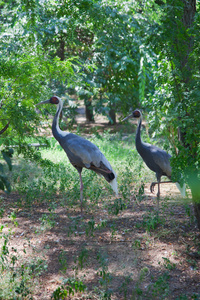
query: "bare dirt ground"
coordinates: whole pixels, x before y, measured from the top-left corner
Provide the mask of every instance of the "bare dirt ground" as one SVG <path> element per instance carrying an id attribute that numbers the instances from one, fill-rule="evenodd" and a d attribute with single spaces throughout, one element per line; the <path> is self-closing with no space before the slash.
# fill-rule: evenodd
<path id="1" fill-rule="evenodd" d="M 200 299 L 200 236 L 193 215 L 192 205 L 182 201 L 179 193 L 174 184 L 163 185 L 161 189 L 162 194 L 160 204 L 159 221 L 156 221 L 156 196 L 149 192 L 150 183 L 146 183 L 143 198 L 138 200 L 133 192 L 128 206 L 117 215 L 108 214 L 108 210 L 104 210 L 101 202 L 91 210 L 85 205 L 83 219 L 79 218 L 80 210 L 79 202 L 76 209 L 59 205 L 60 195 L 53 195 L 58 203 L 54 217 L 54 226 L 47 227 L 42 231 L 40 220 L 43 214 L 50 215 L 47 205 L 36 200 L 31 210 L 18 206 L 19 195 L 14 192 L 7 196 L 1 194 L 1 200 L 5 209 L 5 214 L 0 223 L 7 223 L 8 227 L 3 229 L 6 233 L 13 223 L 7 215 L 15 211 L 18 225 L 14 230 L 8 247 L 15 247 L 24 259 L 39 258 L 45 261 L 46 268 L 39 277 L 37 283 L 33 290 L 33 300 L 50 300 L 53 293 L 63 283 L 63 278 L 76 277 L 82 280 L 87 287 L 84 292 L 69 296 L 63 299 L 102 299 L 101 291 L 110 290 L 112 300 L 133 299 Z M 104 201 L 114 202 L 116 198 L 112 197 Z M 105 220 L 105 227 L 99 226 Z M 96 122 L 100 127 L 102 126 L 102 122 Z M 91 219 L 95 225 L 91 226 Z M 86 202 L 90 204 L 90 198 Z"/>
<path id="2" fill-rule="evenodd" d="M 15 247 L 23 258 L 40 258 L 45 261 L 47 267 L 38 280 L 38 287 L 33 290 L 33 299 L 50 299 L 53 293 L 62 283 L 62 278 L 72 277 L 76 274 L 78 278 L 82 278 L 88 289 L 81 294 L 77 293 L 67 299 L 99 299 L 94 292 L 94 287 L 103 290 L 106 286 L 106 279 L 104 278 L 105 286 L 100 284 L 102 266 L 98 258 L 99 250 L 105 262 L 105 270 L 109 278 L 107 285 L 112 291 L 111 299 L 198 299 L 200 294 L 200 279 L 199 233 L 192 218 L 186 215 L 183 205 L 173 201 L 178 198 L 178 193 L 173 185 L 169 186 L 162 191 L 164 195 L 168 195 L 168 205 L 166 205 L 163 195 L 160 207 L 160 217 L 161 221 L 154 230 L 148 231 L 144 224 L 144 214 L 153 212 L 156 204 L 155 197 L 148 193 L 148 183 L 145 189 L 145 198 L 137 204 L 133 195 L 132 204 L 116 216 L 108 215 L 107 211 L 101 209 L 101 203 L 93 212 L 85 210 L 83 219 L 77 218 L 80 212 L 79 204 L 75 211 L 66 207 L 58 207 L 55 212 L 56 217 L 54 227 L 40 231 L 41 226 L 39 221 L 43 214 L 49 214 L 48 209 L 39 203 L 35 203 L 31 210 L 17 209 L 17 200 L 19 195 L 13 193 L 4 199 L 7 207 L 6 213 L 10 213 L 15 209 L 18 225 L 13 232 L 9 247 Z M 92 218 L 95 223 L 95 229 L 88 232 L 82 224 L 88 224 Z M 97 229 L 102 220 L 108 220 L 105 228 Z M 2 222 L 12 227 L 10 219 L 3 217 Z M 86 255 L 80 263 L 80 257 L 84 250 Z M 187 298 L 177 298 L 181 295 L 191 295 Z M 162 297 L 166 290 L 169 291 L 164 298 Z M 144 291 L 139 298 L 139 290 Z M 198 294 L 197 298 L 192 298 L 193 294 Z M 170 201 L 169 194 L 173 195 Z"/>

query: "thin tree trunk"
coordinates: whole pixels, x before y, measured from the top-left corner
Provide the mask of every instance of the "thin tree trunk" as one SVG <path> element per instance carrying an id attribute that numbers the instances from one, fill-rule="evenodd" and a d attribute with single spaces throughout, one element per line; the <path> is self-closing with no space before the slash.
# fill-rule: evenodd
<path id="1" fill-rule="evenodd" d="M 111 108 L 109 111 L 109 115 L 110 119 L 109 124 L 111 125 L 115 125 L 116 123 L 116 114 L 114 108 Z"/>
<path id="2" fill-rule="evenodd" d="M 90 98 L 88 99 L 87 97 L 84 101 L 85 105 L 86 117 L 87 122 L 94 122 L 94 116 L 93 112 L 92 99 Z"/>
<path id="3" fill-rule="evenodd" d="M 65 57 L 65 41 L 63 36 L 61 35 L 60 39 L 60 43 L 59 47 L 57 51 L 57 54 L 61 61 L 64 61 Z"/>

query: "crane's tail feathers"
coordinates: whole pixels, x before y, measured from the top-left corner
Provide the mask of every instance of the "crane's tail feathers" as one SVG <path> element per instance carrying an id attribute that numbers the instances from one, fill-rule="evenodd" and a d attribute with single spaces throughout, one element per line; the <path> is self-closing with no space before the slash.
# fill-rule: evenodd
<path id="1" fill-rule="evenodd" d="M 185 197 L 186 188 L 186 184 L 184 182 L 183 186 L 179 186 L 181 185 L 178 183 L 176 183 L 176 185 L 180 192 L 183 198 L 184 197 Z"/>
<path id="2" fill-rule="evenodd" d="M 117 175 L 113 169 L 112 170 L 112 174 L 114 175 L 114 179 L 113 179 L 109 182 L 112 188 L 116 195 L 117 197 L 118 195 L 118 190 L 117 179 Z"/>
<path id="3" fill-rule="evenodd" d="M 117 185 L 116 174 L 115 177 L 112 181 L 109 182 L 112 188 L 116 195 L 117 197 L 118 193 L 118 186 Z"/>
<path id="4" fill-rule="evenodd" d="M 100 162 L 100 166 L 97 168 L 101 171 L 99 172 L 104 176 L 104 178 L 108 181 L 116 195 L 117 197 L 118 193 L 118 189 L 117 180 L 117 176 L 115 172 L 112 168 L 108 160 L 102 154 L 102 161 Z M 103 170 L 103 173 L 101 173 L 102 172 Z"/>

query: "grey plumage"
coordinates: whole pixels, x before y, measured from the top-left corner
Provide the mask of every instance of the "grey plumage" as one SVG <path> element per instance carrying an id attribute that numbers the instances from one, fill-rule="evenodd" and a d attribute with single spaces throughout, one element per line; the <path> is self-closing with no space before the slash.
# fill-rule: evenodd
<path id="1" fill-rule="evenodd" d="M 43 101 L 36 105 L 49 103 L 57 105 L 57 111 L 54 117 L 52 125 L 52 132 L 54 137 L 60 144 L 66 153 L 68 157 L 71 164 L 76 168 L 79 173 L 80 179 L 80 185 L 81 215 L 82 213 L 83 187 L 83 184 L 81 174 L 83 168 L 89 169 L 104 177 L 106 181 L 110 183 L 116 195 L 118 194 L 116 177 L 116 174 L 108 161 L 96 145 L 85 139 L 75 134 L 69 132 L 65 132 L 61 130 L 58 123 L 59 121 L 59 117 L 63 107 L 63 102 L 59 97 L 53 96 L 49 100 Z"/>
<path id="2" fill-rule="evenodd" d="M 146 143 L 144 143 L 141 139 L 141 130 L 142 118 L 142 114 L 140 110 L 137 109 L 132 112 L 132 114 L 122 120 L 124 121 L 130 118 L 134 118 L 138 119 L 138 123 L 135 140 L 136 146 L 136 148 L 143 160 L 146 164 L 152 171 L 156 173 L 157 182 L 152 182 L 150 189 L 152 193 L 154 191 L 154 187 L 157 183 L 158 185 L 158 191 L 157 196 L 159 199 L 160 193 L 160 183 L 165 183 L 172 182 L 171 179 L 171 174 L 172 170 L 170 165 L 170 161 L 171 155 L 170 155 L 165 151 L 156 146 Z M 169 179 L 169 181 L 165 181 L 161 182 L 161 177 L 166 175 Z M 179 184 L 177 182 L 177 185 L 183 196 L 185 187 L 181 188 Z M 157 205 L 158 207 L 159 203 L 157 200 Z"/>

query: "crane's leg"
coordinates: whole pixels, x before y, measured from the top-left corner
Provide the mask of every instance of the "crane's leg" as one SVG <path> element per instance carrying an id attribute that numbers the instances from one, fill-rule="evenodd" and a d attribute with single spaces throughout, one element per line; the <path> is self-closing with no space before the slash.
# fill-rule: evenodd
<path id="1" fill-rule="evenodd" d="M 82 180 L 81 172 L 79 172 L 80 182 L 80 195 L 81 209 L 81 218 L 83 216 L 82 209 L 83 195 L 83 188 L 84 188 Z"/>
<path id="2" fill-rule="evenodd" d="M 157 182 L 152 182 L 150 188 L 151 193 L 152 193 L 154 192 L 154 188 L 157 183 L 158 185 L 157 200 L 157 209 L 159 212 L 159 205 L 160 191 L 160 184 L 163 183 L 170 183 L 173 181 L 162 181 L 158 180 Z"/>
<path id="3" fill-rule="evenodd" d="M 158 186 L 157 199 L 157 211 L 159 211 L 159 206 L 160 192 L 160 181 L 158 181 Z"/>
<path id="4" fill-rule="evenodd" d="M 158 181 L 156 182 L 152 182 L 150 188 L 151 193 L 155 192 L 154 191 L 154 188 L 156 184 L 166 183 L 170 183 L 173 181 Z"/>

